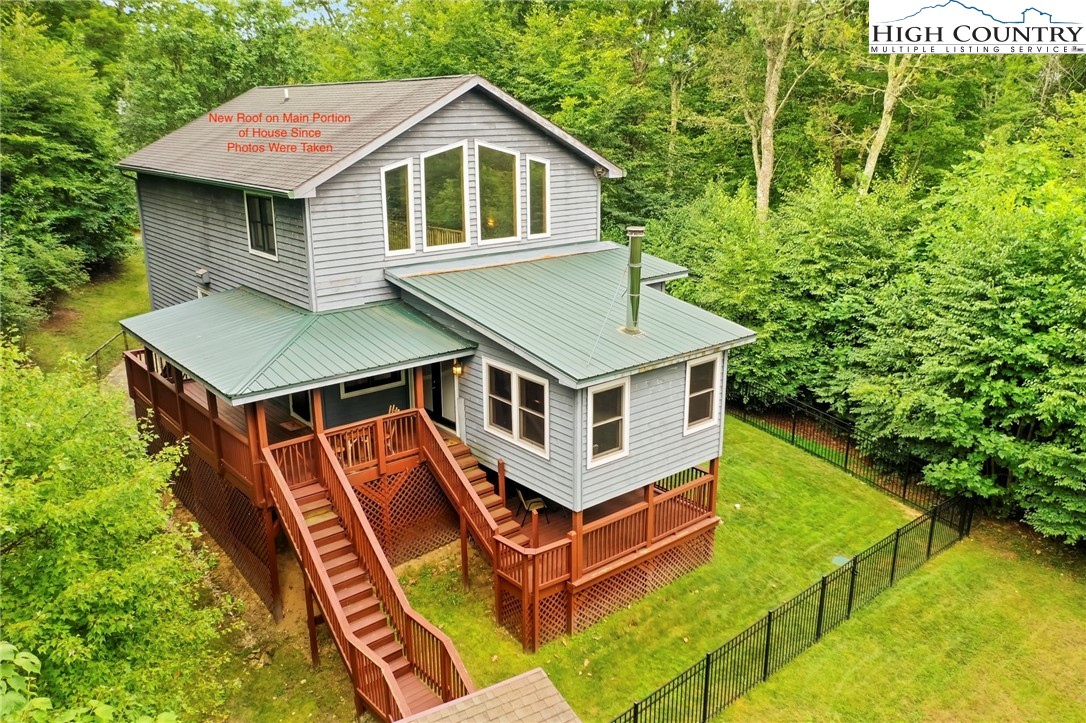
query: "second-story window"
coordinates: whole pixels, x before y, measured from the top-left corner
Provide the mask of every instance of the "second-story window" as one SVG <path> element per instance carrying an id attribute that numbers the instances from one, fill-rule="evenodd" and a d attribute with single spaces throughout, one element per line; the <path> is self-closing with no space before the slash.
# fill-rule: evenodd
<path id="1" fill-rule="evenodd" d="M 528 208 L 529 236 L 542 237 L 550 234 L 550 201 L 549 178 L 549 161 L 537 158 L 529 157 L 527 162 L 528 174 Z"/>
<path id="2" fill-rule="evenodd" d="M 520 228 L 519 211 L 519 183 L 518 172 L 519 158 L 517 153 L 477 141 L 476 145 L 477 159 L 477 193 L 479 228 L 479 238 L 481 243 L 519 239 Z"/>
<path id="3" fill-rule="evenodd" d="M 382 168 L 382 200 L 384 211 L 386 251 L 389 255 L 413 252 L 413 223 L 412 184 L 411 178 L 412 166 L 410 159 Z"/>
<path id="4" fill-rule="evenodd" d="M 274 203 L 272 197 L 255 195 L 245 193 L 246 220 L 248 229 L 250 251 L 257 254 L 267 256 L 273 259 L 277 259 L 275 230 Z"/>
<path id="5" fill-rule="evenodd" d="M 590 388 L 588 395 L 589 416 L 588 443 L 588 468 L 606 461 L 625 456 L 629 450 L 629 379 L 624 379 L 619 381 Z"/>
<path id="6" fill-rule="evenodd" d="M 468 244 L 467 229 L 465 167 L 465 142 L 422 155 L 424 237 L 424 249 L 430 249 Z"/>

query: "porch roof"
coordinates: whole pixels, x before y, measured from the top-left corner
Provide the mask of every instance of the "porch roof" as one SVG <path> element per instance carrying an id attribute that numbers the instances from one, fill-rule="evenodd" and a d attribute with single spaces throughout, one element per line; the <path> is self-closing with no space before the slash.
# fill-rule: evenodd
<path id="1" fill-rule="evenodd" d="M 452 358 L 473 349 L 475 345 L 441 327 L 402 301 L 381 302 L 355 308 L 319 313 L 310 312 L 242 287 L 219 293 L 124 320 L 122 326 L 161 355 L 231 403 L 238 404 Z"/>
<path id="2" fill-rule="evenodd" d="M 624 334 L 627 278 L 623 253 L 602 250 L 456 270 L 429 270 L 417 267 L 386 269 L 386 276 L 408 293 L 432 305 L 480 333 L 491 338 L 553 375 L 562 383 L 578 388 L 753 342 L 756 332 L 653 289 L 642 287 L 638 335 Z"/>

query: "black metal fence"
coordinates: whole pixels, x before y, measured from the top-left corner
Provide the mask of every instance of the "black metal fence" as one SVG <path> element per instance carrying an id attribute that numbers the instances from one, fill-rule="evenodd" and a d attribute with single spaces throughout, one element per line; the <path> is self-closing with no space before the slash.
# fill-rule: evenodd
<path id="1" fill-rule="evenodd" d="M 129 348 L 129 337 L 125 331 L 121 330 L 107 341 L 85 357 L 85 361 L 93 365 L 95 370 L 96 378 L 100 379 L 107 374 L 120 362 L 123 352 Z"/>
<path id="2" fill-rule="evenodd" d="M 815 643 L 882 592 L 969 533 L 972 520 L 972 504 L 970 499 L 958 496 L 941 503 L 858 555 L 793 598 L 778 607 L 662 687 L 614 719 L 614 723 L 664 723 L 705 722 Z"/>
<path id="3" fill-rule="evenodd" d="M 785 400 L 768 404 L 761 401 L 772 397 L 767 390 L 755 384 L 729 382 L 727 410 L 730 414 L 829 462 L 862 480 L 922 510 L 930 509 L 947 499 L 939 491 L 923 483 L 922 471 L 924 463 L 913 456 L 896 463 L 880 461 L 873 454 L 879 443 L 855 429 L 851 422 L 795 400 Z"/>

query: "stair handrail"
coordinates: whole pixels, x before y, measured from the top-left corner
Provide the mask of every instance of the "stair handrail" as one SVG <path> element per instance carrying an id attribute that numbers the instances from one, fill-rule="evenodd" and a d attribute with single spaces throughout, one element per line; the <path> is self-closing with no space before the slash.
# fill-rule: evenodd
<path id="1" fill-rule="evenodd" d="M 369 647 L 348 633 L 350 626 L 345 613 L 335 595 L 330 593 L 334 588 L 324 566 L 313 563 L 320 556 L 310 531 L 299 523 L 304 517 L 269 447 L 263 447 L 262 453 L 273 482 L 268 487 L 280 515 L 283 527 L 299 555 L 306 574 L 315 584 L 313 588 L 337 647 L 349 670 L 355 690 L 375 712 L 389 720 L 397 720 L 411 713 L 406 699 L 386 661 Z M 363 683 L 377 683 L 380 679 L 382 699 L 375 698 Z"/>
<path id="2" fill-rule="evenodd" d="M 325 435 L 321 433 L 315 435 L 321 452 L 319 469 L 331 478 L 327 482 L 334 509 L 340 517 L 357 554 L 369 573 L 374 586 L 406 648 L 407 657 L 415 668 L 428 677 L 430 681 L 440 689 L 442 701 L 453 700 L 474 691 L 474 686 L 463 662 L 450 638 L 416 611 L 411 606 L 334 451 Z M 442 659 L 436 661 L 418 648 L 428 642 L 436 644 Z M 438 662 L 439 670 L 429 670 L 426 663 Z M 419 631 L 430 640 L 415 638 L 415 631 Z"/>
<path id="3" fill-rule="evenodd" d="M 421 451 L 437 475 L 449 488 L 450 494 L 456 494 L 454 503 L 463 507 L 466 519 L 477 541 L 493 562 L 496 551 L 493 538 L 498 534 L 498 525 L 457 462 L 428 414 L 423 410 L 417 410 L 420 423 L 419 445 Z M 434 454 L 439 455 L 459 484 L 459 489 L 454 493 L 455 487 L 451 481 L 445 478 Z M 487 529 L 480 529 L 476 521 L 477 516 L 486 522 Z M 475 514 L 468 514 L 468 508 L 474 508 Z M 428 434 L 421 434 L 424 429 Z"/>

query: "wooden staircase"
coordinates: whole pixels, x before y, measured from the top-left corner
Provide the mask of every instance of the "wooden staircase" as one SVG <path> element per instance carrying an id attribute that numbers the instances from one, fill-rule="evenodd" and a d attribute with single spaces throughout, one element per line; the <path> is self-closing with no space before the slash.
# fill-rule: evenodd
<path id="1" fill-rule="evenodd" d="M 362 644 L 368 647 L 389 665 L 409 707 L 409 711 L 403 711 L 404 715 L 417 713 L 441 704 L 442 700 L 425 685 L 415 672 L 400 640 L 372 584 L 370 577 L 347 537 L 346 531 L 334 509 L 326 488 L 318 482 L 292 490 L 339 602 L 350 625 L 350 633 Z"/>
<path id="2" fill-rule="evenodd" d="M 497 533 L 520 545 L 529 546 L 530 540 L 512 513 L 495 490 L 493 485 L 487 478 L 486 472 L 480 467 L 479 462 L 473 455 L 470 447 L 454 436 L 445 436 L 444 440 L 458 465 L 480 498 L 487 511 L 497 524 Z"/>

